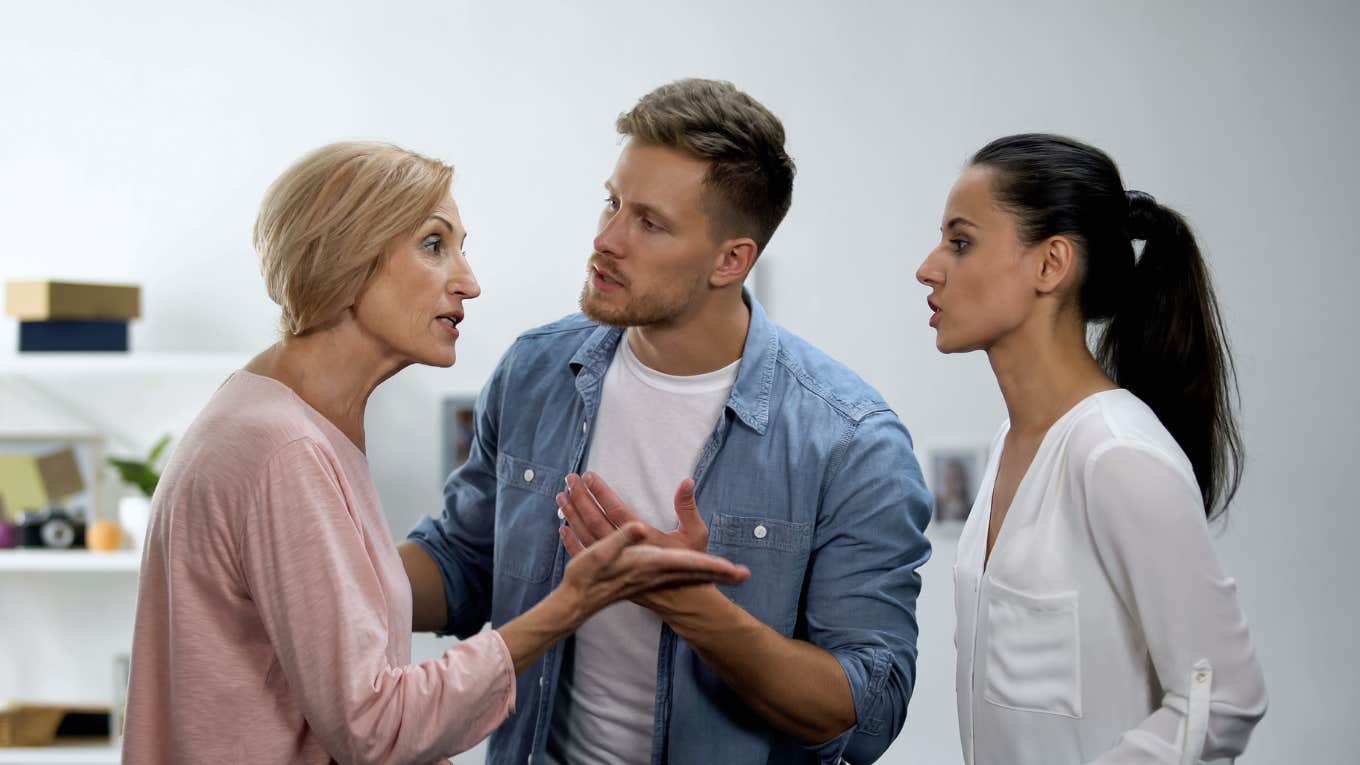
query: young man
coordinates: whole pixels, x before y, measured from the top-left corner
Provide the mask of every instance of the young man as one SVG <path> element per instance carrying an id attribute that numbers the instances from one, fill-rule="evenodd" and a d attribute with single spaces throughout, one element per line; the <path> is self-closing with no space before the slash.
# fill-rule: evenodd
<path id="1" fill-rule="evenodd" d="M 610 179 L 578 314 L 523 334 L 508 351 L 480 396 L 472 455 L 447 481 L 443 516 L 423 519 L 401 549 L 413 586 L 415 627 L 466 636 L 526 611 L 558 582 L 570 554 L 613 514 L 634 514 L 651 525 L 656 543 L 699 546 L 752 568 L 751 580 L 739 587 L 686 587 L 611 608 L 586 623 L 568 647 L 554 650 L 518 679 L 516 713 L 491 738 L 489 763 L 801 763 L 876 760 L 901 730 L 914 681 L 918 568 L 930 555 L 924 532 L 931 504 L 906 430 L 878 393 L 843 366 L 772 322 L 741 284 L 790 206 L 794 170 L 777 117 L 725 81 L 683 80 L 648 93 L 616 125 L 627 140 Z"/>

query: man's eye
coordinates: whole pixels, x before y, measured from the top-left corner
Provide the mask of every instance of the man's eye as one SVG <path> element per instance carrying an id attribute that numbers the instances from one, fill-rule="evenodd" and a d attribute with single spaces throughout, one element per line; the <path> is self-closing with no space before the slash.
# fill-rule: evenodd
<path id="1" fill-rule="evenodd" d="M 659 227 L 649 219 L 644 217 L 640 219 L 640 223 L 642 227 L 646 230 L 650 231 L 657 230 Z"/>
<path id="2" fill-rule="evenodd" d="M 611 211 L 617 211 L 619 206 L 618 199 L 613 197 L 609 197 L 605 199 L 606 203 L 606 207 Z"/>

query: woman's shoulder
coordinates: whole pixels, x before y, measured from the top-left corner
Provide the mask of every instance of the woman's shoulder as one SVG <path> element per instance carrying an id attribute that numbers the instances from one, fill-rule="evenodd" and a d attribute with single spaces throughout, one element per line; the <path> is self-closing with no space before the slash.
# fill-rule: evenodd
<path id="1" fill-rule="evenodd" d="M 1154 462 L 1194 484 L 1193 470 L 1183 450 L 1147 404 L 1126 389 L 1115 389 L 1095 394 L 1071 424 L 1066 453 L 1068 465 L 1076 475 L 1083 475 L 1089 472 L 1095 462 L 1111 463 L 1134 458 L 1140 463 Z"/>
<path id="2" fill-rule="evenodd" d="M 214 472 L 221 470 L 250 474 L 261 469 L 284 448 L 297 441 L 310 441 L 326 449 L 329 439 L 316 421 L 309 407 L 289 389 L 280 382 L 245 371 L 238 371 L 228 378 L 216 392 L 177 445 L 176 451 L 199 469 Z"/>

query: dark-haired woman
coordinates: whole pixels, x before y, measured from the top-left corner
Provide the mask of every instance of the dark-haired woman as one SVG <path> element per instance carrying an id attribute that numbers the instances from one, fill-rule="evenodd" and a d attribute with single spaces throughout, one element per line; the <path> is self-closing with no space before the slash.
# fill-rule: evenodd
<path id="1" fill-rule="evenodd" d="M 1125 190 L 1114 162 L 1098 149 L 1058 136 L 1022 135 L 995 140 L 976 154 L 949 194 L 940 243 L 920 267 L 942 353 L 986 350 L 1010 415 L 996 438 L 977 501 L 960 538 L 955 574 L 957 618 L 957 689 L 964 758 L 968 764 L 1191 763 L 1239 754 L 1267 708 L 1263 681 L 1232 580 L 1222 574 L 1206 522 L 1232 499 L 1241 466 L 1241 445 L 1231 406 L 1232 368 L 1207 270 L 1185 220 L 1147 195 Z M 1097 321 L 1103 330 L 1094 354 L 1087 345 L 1087 328 Z"/>

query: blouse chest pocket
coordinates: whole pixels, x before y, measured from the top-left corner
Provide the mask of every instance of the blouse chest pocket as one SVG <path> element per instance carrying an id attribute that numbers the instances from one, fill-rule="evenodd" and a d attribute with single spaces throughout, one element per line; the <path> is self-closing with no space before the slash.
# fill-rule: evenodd
<path id="1" fill-rule="evenodd" d="M 720 588 L 753 615 L 786 637 L 792 635 L 798 615 L 798 605 L 810 553 L 812 530 L 811 524 L 767 518 L 738 516 L 715 513 L 710 520 L 708 552 L 747 566 L 751 571 L 751 577 L 741 585 Z"/>
<path id="2" fill-rule="evenodd" d="M 1049 594 L 1026 594 L 992 579 L 988 581 L 984 594 L 987 617 L 987 635 L 984 698 L 989 703 L 1012 709 L 1052 714 L 1075 718 L 1082 717 L 1078 598 L 1076 591 L 1062 591 Z"/>
<path id="3" fill-rule="evenodd" d="M 511 577 L 528 582 L 541 582 L 548 578 L 555 562 L 559 542 L 556 494 L 565 487 L 565 472 L 519 458 L 502 451 L 497 459 L 497 509 L 495 523 L 494 556 L 496 570 Z"/>

